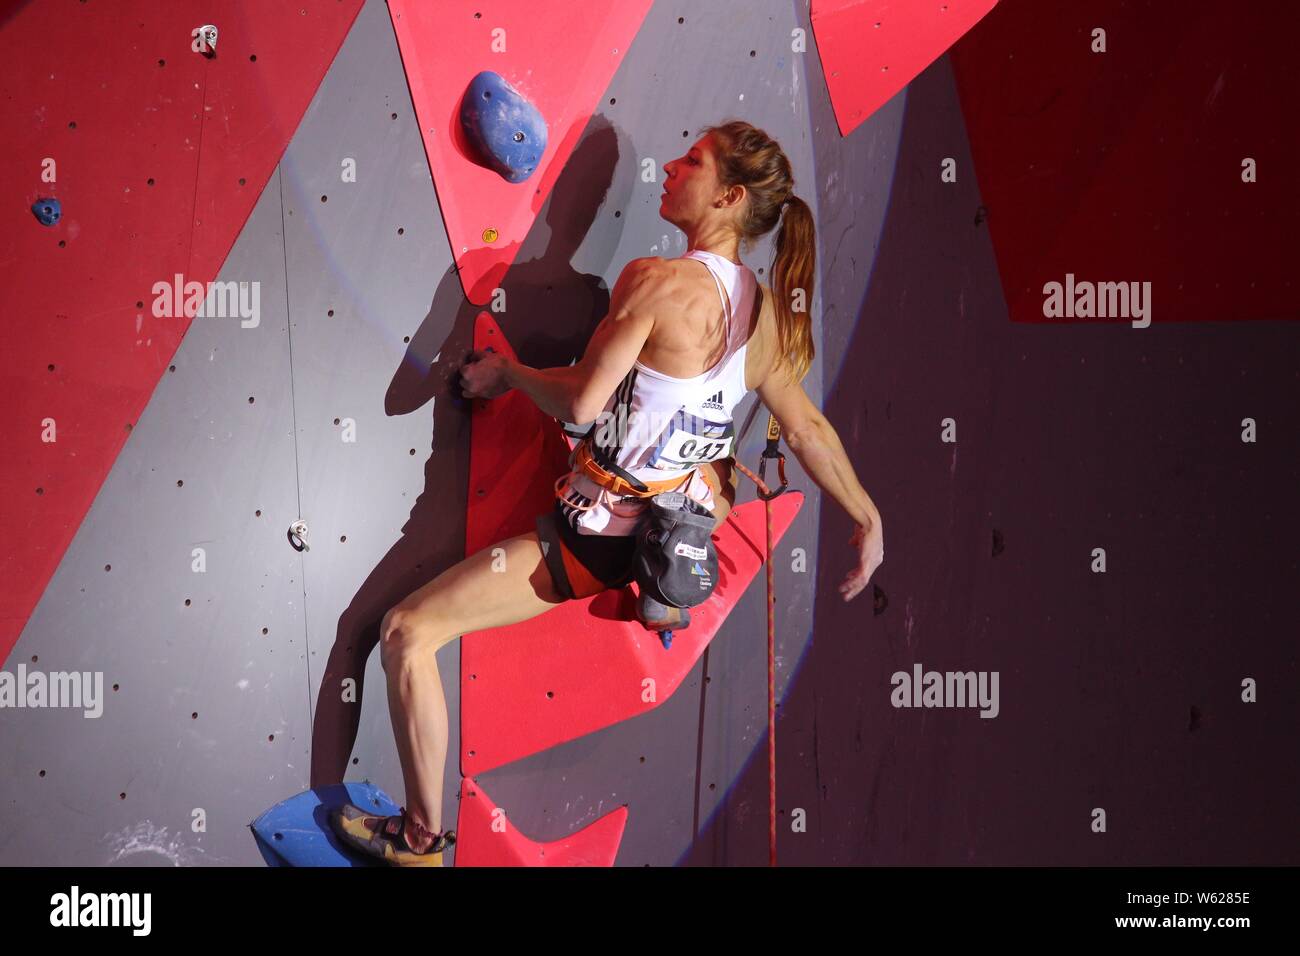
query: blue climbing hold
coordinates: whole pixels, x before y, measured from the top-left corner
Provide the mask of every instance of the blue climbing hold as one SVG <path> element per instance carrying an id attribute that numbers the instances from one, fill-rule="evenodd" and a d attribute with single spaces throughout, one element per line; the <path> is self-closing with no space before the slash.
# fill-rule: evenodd
<path id="1" fill-rule="evenodd" d="M 348 802 L 377 815 L 396 815 L 400 809 L 388 794 L 366 781 L 331 785 L 304 791 L 270 808 L 250 824 L 257 847 L 267 864 L 274 867 L 351 867 L 377 865 L 377 861 L 362 857 L 343 845 L 328 822 L 328 814 L 334 808 Z"/>
<path id="2" fill-rule="evenodd" d="M 61 217 L 61 209 L 59 201 L 53 198 L 40 198 L 31 208 L 33 213 L 42 225 L 49 226 L 55 225 Z"/>
<path id="3" fill-rule="evenodd" d="M 661 642 L 666 650 L 671 648 L 673 632 L 670 630 L 659 631 Z"/>
<path id="4" fill-rule="evenodd" d="M 539 110 L 498 73 L 491 71 L 482 71 L 473 78 L 461 103 L 460 121 L 466 136 L 489 166 L 511 183 L 525 181 L 536 169 L 545 150 L 547 141 L 547 126 Z"/>

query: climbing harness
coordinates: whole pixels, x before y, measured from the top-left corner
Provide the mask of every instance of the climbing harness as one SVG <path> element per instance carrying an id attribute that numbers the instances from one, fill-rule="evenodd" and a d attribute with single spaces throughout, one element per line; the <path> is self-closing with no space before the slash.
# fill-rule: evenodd
<path id="1" fill-rule="evenodd" d="M 598 462 L 590 449 L 595 423 L 573 450 L 570 460 L 571 472 L 561 476 L 555 483 L 555 496 L 572 508 L 583 511 L 596 507 L 600 500 L 585 505 L 567 500 L 562 489 L 573 470 L 588 478 L 612 496 L 650 499 L 635 532 L 637 540 L 634 550 L 634 574 L 640 590 L 637 612 L 639 620 L 649 629 L 657 631 L 666 650 L 671 647 L 673 631 L 690 625 L 688 608 L 700 604 L 711 595 L 717 580 L 717 555 L 711 541 L 715 520 L 711 511 L 681 492 L 695 472 L 663 481 L 642 481 L 612 461 Z"/>
<path id="2" fill-rule="evenodd" d="M 601 486 L 613 496 L 644 498 L 682 488 L 689 475 L 661 481 L 643 482 L 611 461 L 603 464 L 595 459 L 591 450 L 591 436 L 595 428 L 594 424 L 586 435 L 573 450 L 571 457 L 571 468 Z M 596 506 L 596 502 L 584 506 L 564 499 L 562 487 L 571 475 L 567 472 L 555 482 L 555 496 L 577 510 L 589 510 Z"/>
<path id="3" fill-rule="evenodd" d="M 775 616 L 774 575 L 772 563 L 773 534 L 771 502 L 789 487 L 785 472 L 785 459 L 779 448 L 780 426 L 774 415 L 769 414 L 767 444 L 760 461 L 758 476 L 737 461 L 734 465 L 755 483 L 759 498 L 765 502 L 766 524 L 766 574 L 767 588 L 768 708 L 769 816 L 769 866 L 776 866 L 775 688 L 775 657 L 774 648 Z M 777 458 L 780 485 L 774 492 L 762 480 L 768 458 Z"/>

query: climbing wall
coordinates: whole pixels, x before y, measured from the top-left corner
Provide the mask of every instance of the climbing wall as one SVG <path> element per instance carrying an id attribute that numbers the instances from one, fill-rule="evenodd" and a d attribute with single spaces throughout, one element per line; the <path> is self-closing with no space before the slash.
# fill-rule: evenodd
<path id="1" fill-rule="evenodd" d="M 1002 0 L 950 57 L 932 43 L 915 61 L 920 72 L 845 119 L 805 0 L 721 0 L 681 7 L 652 3 L 589 110 L 563 130 L 571 148 L 508 256 L 493 258 L 507 305 L 491 319 L 524 362 L 545 369 L 580 355 L 629 259 L 685 252 L 684 236 L 657 216 L 660 181 L 643 178 L 688 148 L 703 125 L 746 117 L 782 142 L 817 221 L 819 276 L 812 317 L 818 357 L 805 381 L 884 516 L 888 558 L 865 593 L 845 605 L 835 587 L 852 565 L 851 524 L 790 458 L 790 484 L 805 493 L 775 555 L 778 837 L 782 864 L 1294 863 L 1294 847 L 1275 837 L 1300 795 L 1288 734 L 1300 688 L 1286 620 L 1275 604 L 1297 571 L 1288 547 L 1297 535 L 1293 322 L 1155 326 L 1142 336 L 1115 327 L 1011 322 L 1040 251 L 1006 226 L 1038 197 L 1088 196 L 1086 167 L 1054 167 L 1050 183 L 1008 175 L 988 130 L 1021 129 L 1027 105 L 998 99 L 1012 75 L 1001 54 L 1086 41 L 1088 24 L 1039 25 L 1027 0 Z M 178 23 L 227 23 L 218 51 L 266 74 L 209 70 L 189 49 L 158 55 L 166 24 L 147 24 L 135 46 L 90 51 L 82 64 L 138 84 L 184 62 L 181 81 L 159 81 L 104 167 L 148 174 L 154 146 L 175 151 L 132 217 L 82 214 L 120 184 L 83 172 L 60 180 L 65 219 L 42 228 L 27 209 L 43 189 L 30 164 L 90 128 L 71 94 L 42 94 L 43 61 L 20 62 L 28 97 L 5 184 L 4 295 L 20 331 L 3 367 L 16 395 L 4 475 L 6 608 L 13 644 L 0 670 L 103 673 L 101 717 L 68 708 L 0 708 L 0 864 L 189 865 L 261 864 L 248 823 L 309 786 L 347 783 L 405 801 L 375 641 L 384 611 L 465 555 L 473 412 L 449 390 L 484 308 L 467 298 L 410 72 L 397 3 L 296 2 L 302 29 L 250 19 L 241 5 L 170 4 Z M 504 812 L 510 838 L 464 847 L 465 865 L 761 865 L 767 863 L 766 602 L 760 574 L 660 705 L 509 760 L 462 760 L 462 653 L 473 633 L 437 654 L 451 722 L 441 822 L 485 829 Z M 258 288 L 258 322 L 215 316 L 166 325 L 136 318 L 138 291 L 180 269 Z M 997 719 L 968 710 L 893 707 L 892 677 L 923 668 L 1001 672 Z M 32 440 L 50 406 L 61 420 L 59 481 L 43 482 Z M 56 10 L 37 0 L 0 16 L 0 45 L 22 51 L 24 18 Z M 1273 128 L 1231 88 L 1222 93 L 1237 132 Z M 760 412 L 738 446 L 741 461 L 756 466 L 767 414 Z M 1208 91 L 1189 81 L 1180 105 L 1192 136 Z M 1274 280 L 1256 312 L 1298 318 Z M 1267 421 L 1267 440 L 1247 447 L 1237 439 L 1243 415 Z M 1227 257 L 1216 282 L 1249 284 L 1250 263 Z M 311 34 L 311 58 L 257 42 Z M 743 256 L 768 282 L 771 236 Z M 1215 226 L 1181 217 L 1158 219 L 1162 235 Z M 1255 706 L 1240 702 L 1240 680 L 1255 676 L 1266 691 Z M 1264 235 L 1281 234 L 1282 208 L 1256 212 Z M 66 252 L 68 280 L 31 288 Z M 1201 78 L 1179 45 L 1168 75 Z M 1106 576 L 1087 571 L 1096 546 L 1112 557 Z M 1108 834 L 1088 827 L 1097 806 L 1111 812 Z M 1195 192 L 1199 166 L 1168 189 Z M 1120 153 L 1103 127 L 1088 145 Z M 135 285 L 95 293 L 129 272 Z"/>
<path id="2" fill-rule="evenodd" d="M 261 861 L 246 825 L 265 808 L 315 783 L 369 779 L 401 800 L 402 784 L 374 640 L 383 611 L 464 555 L 469 441 L 469 410 L 447 394 L 450 361 L 470 346 L 475 314 L 456 273 L 389 8 L 371 1 L 362 7 L 216 279 L 259 282 L 261 322 L 247 329 L 236 319 L 192 323 L 5 665 L 103 671 L 108 700 L 98 720 L 61 710 L 1 710 L 0 756 L 13 771 L 0 786 L 12 806 L 46 805 L 70 838 L 51 844 L 39 833 L 17 828 L 0 839 L 5 862 L 229 864 Z M 685 252 L 684 237 L 656 216 L 658 185 L 641 181 L 641 159 L 672 160 L 752 89 L 788 103 L 763 123 L 789 148 L 805 196 L 816 198 L 811 144 L 803 138 L 806 63 L 775 33 L 759 46 L 729 29 L 721 7 L 679 23 L 673 10 L 655 7 L 579 135 L 502 284 L 510 306 L 498 319 L 525 361 L 540 367 L 568 364 L 606 311 L 609 287 L 629 258 Z M 531 842 L 556 841 L 624 803 L 629 811 L 615 862 L 670 865 L 689 851 L 696 831 L 764 740 L 765 614 L 761 574 L 672 696 L 650 712 L 481 775 L 483 790 Z M 779 570 L 781 654 L 798 654 L 812 631 L 807 615 L 816 560 L 810 501 L 787 533 L 811 552 L 808 572 Z M 688 79 L 660 69 L 665 56 L 716 57 L 720 35 L 742 73 L 695 103 L 689 116 L 665 113 L 664 102 L 688 97 Z M 444 800 L 448 825 L 457 819 L 459 644 L 438 655 L 453 725 Z M 361 703 L 344 705 L 332 688 L 345 675 L 361 679 Z M 763 420 L 740 447 L 756 463 Z M 295 550 L 288 529 L 301 518 L 308 550 Z M 767 244 L 746 254 L 755 269 L 766 269 Z M 795 27 L 795 13 L 775 3 L 772 10 Z"/>

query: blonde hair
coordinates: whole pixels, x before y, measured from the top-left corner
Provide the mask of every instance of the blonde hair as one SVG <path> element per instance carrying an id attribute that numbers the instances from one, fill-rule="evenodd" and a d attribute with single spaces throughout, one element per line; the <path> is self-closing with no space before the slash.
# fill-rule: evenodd
<path id="1" fill-rule="evenodd" d="M 779 225 L 771 269 L 779 358 L 794 383 L 802 382 L 815 356 L 810 307 L 814 291 L 816 260 L 816 237 L 811 208 L 793 193 L 794 181 L 789 160 L 777 142 L 748 122 L 736 119 L 700 130 L 713 135 L 719 179 L 724 186 L 744 185 L 749 195 L 748 211 L 741 219 L 742 240 L 750 244 Z"/>

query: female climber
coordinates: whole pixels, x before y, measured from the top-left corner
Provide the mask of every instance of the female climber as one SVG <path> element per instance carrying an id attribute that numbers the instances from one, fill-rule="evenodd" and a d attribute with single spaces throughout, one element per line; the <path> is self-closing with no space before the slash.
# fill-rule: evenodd
<path id="1" fill-rule="evenodd" d="M 836 432 L 800 387 L 814 355 L 810 314 L 815 268 L 815 232 L 810 207 L 793 193 L 792 166 L 778 143 L 746 121 L 710 126 L 682 157 L 667 163 L 659 215 L 685 233 L 687 252 L 678 258 L 646 257 L 629 262 L 614 285 L 608 314 L 597 327 L 581 360 L 572 366 L 536 370 L 493 353 L 473 353 L 459 371 L 465 397 L 491 399 L 514 387 L 525 391 L 542 411 L 561 421 L 594 425 L 571 459 L 571 470 L 557 482 L 555 507 L 537 519 L 536 529 L 481 550 L 446 570 L 387 612 L 380 628 L 381 657 L 408 805 L 396 816 L 378 817 L 350 804 L 334 812 L 330 821 L 346 844 L 394 865 L 442 865 L 443 849 L 456 841 L 454 831 L 443 831 L 441 802 L 448 736 L 447 708 L 435 656 L 439 648 L 467 633 L 501 627 L 535 617 L 562 602 L 632 582 L 633 532 L 651 493 L 677 489 L 712 512 L 720 525 L 735 500 L 733 409 L 754 389 L 781 426 L 788 445 L 811 479 L 853 519 L 857 566 L 838 587 L 845 601 L 860 594 L 883 559 L 881 515 L 857 479 Z M 777 227 L 771 289 L 740 261 L 739 250 Z"/>

